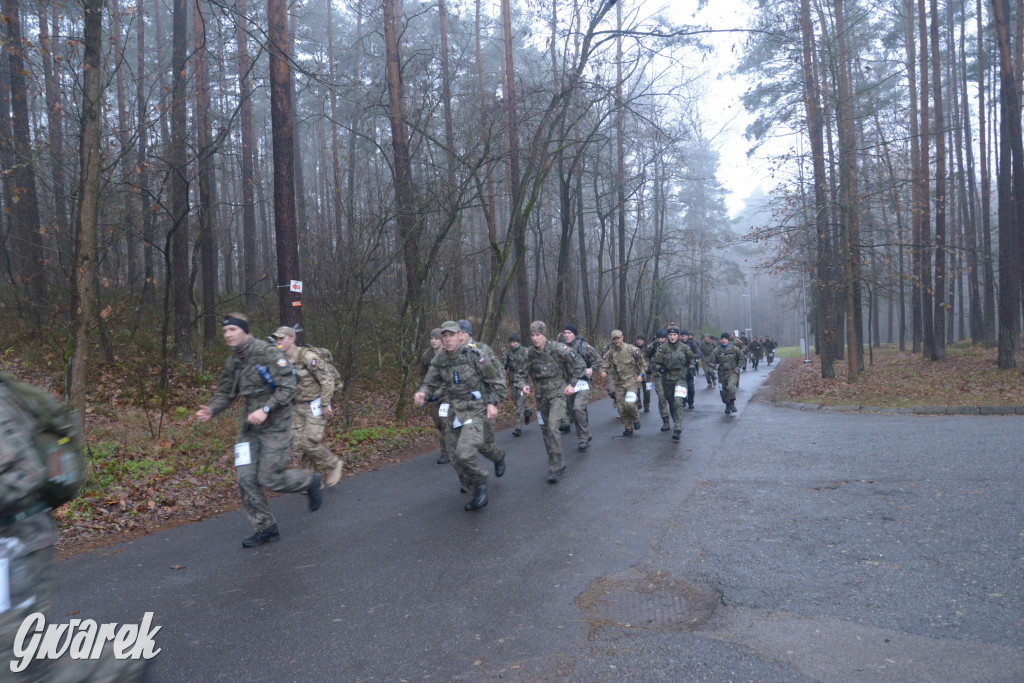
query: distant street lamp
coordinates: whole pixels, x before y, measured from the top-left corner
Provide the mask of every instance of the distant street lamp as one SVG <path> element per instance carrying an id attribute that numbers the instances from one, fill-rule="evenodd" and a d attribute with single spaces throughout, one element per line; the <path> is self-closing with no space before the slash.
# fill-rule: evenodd
<path id="1" fill-rule="evenodd" d="M 747 331 L 748 335 L 752 335 L 752 303 L 751 305 L 752 298 L 751 294 L 741 294 L 742 297 L 748 298 L 748 326 Z"/>

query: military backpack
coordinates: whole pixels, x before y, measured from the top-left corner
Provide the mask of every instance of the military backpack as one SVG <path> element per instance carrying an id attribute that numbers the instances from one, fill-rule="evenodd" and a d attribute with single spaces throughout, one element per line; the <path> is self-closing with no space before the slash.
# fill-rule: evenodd
<path id="1" fill-rule="evenodd" d="M 334 380 L 334 395 L 337 396 L 342 392 L 344 385 L 340 373 L 333 362 L 333 355 L 328 349 L 309 345 L 305 345 L 304 350 L 312 351 L 326 366 Z"/>
<path id="2" fill-rule="evenodd" d="M 84 484 L 87 474 L 87 465 L 81 435 L 71 410 L 56 400 L 45 390 L 17 381 L 6 375 L 0 374 L 0 381 L 9 389 L 15 400 L 34 420 L 33 441 L 35 455 L 48 472 L 48 478 L 38 492 L 45 505 L 55 508 L 73 499 L 79 492 Z"/>

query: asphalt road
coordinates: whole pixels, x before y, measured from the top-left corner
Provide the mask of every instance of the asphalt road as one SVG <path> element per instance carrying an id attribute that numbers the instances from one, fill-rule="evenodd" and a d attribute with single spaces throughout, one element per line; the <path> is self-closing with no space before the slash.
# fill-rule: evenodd
<path id="1" fill-rule="evenodd" d="M 535 422 L 517 439 L 502 431 L 497 442 L 509 452 L 506 476 L 490 480 L 490 506 L 466 514 L 455 474 L 431 455 L 343 481 L 328 493 L 322 510 L 310 514 L 301 495 L 278 496 L 271 504 L 283 532 L 281 541 L 251 551 L 240 546 L 250 530 L 240 511 L 68 560 L 62 564 L 58 613 L 101 622 L 137 622 L 150 610 L 161 629 L 151 677 L 161 681 L 439 680 L 850 681 L 1024 681 L 1024 423 L 1020 417 L 927 417 L 801 412 L 748 401 L 768 369 L 741 377 L 738 416 L 726 417 L 717 392 L 698 387 L 697 410 L 687 412 L 682 444 L 673 443 L 653 408 L 634 437 L 623 437 L 609 399 L 591 405 L 592 448 L 577 454 L 575 434 L 563 437 L 568 470 L 561 484 L 548 485 L 542 438 Z"/>

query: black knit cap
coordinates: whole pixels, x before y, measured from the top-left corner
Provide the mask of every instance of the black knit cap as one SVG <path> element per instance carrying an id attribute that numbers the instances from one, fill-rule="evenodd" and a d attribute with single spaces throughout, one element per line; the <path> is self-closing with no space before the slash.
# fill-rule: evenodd
<path id="1" fill-rule="evenodd" d="M 572 325 L 565 325 L 563 329 L 570 332 L 575 336 L 579 336 L 578 329 L 576 326 Z"/>
<path id="2" fill-rule="evenodd" d="M 513 332 L 509 334 L 508 341 L 510 342 L 520 342 L 520 336 L 517 332 Z"/>

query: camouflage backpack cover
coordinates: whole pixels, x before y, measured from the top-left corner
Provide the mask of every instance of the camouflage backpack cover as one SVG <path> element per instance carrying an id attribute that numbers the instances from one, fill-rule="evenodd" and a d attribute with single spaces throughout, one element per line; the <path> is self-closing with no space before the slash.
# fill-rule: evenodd
<path id="1" fill-rule="evenodd" d="M 342 392 L 344 385 L 340 373 L 333 362 L 333 356 L 331 352 L 325 348 L 307 345 L 303 347 L 303 354 L 307 350 L 312 352 L 326 365 L 334 380 L 334 396 L 338 395 Z"/>
<path id="2" fill-rule="evenodd" d="M 84 484 L 87 474 L 87 465 L 81 436 L 72 411 L 44 390 L 18 381 L 6 375 L 0 374 L 0 381 L 9 389 L 15 400 L 35 421 L 33 443 L 36 455 L 40 462 L 48 470 L 48 480 L 39 490 L 40 497 L 49 507 L 56 508 L 73 499 L 79 492 Z"/>

